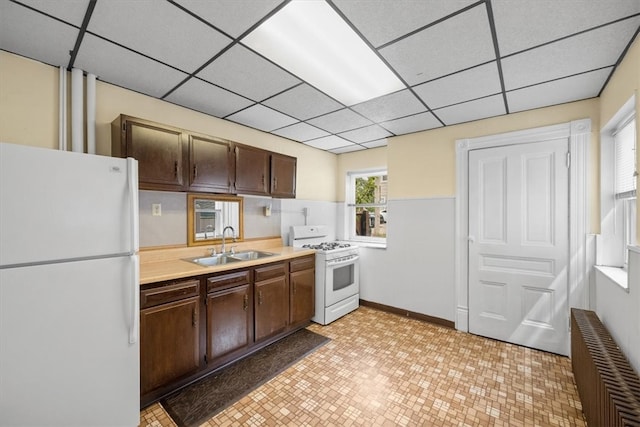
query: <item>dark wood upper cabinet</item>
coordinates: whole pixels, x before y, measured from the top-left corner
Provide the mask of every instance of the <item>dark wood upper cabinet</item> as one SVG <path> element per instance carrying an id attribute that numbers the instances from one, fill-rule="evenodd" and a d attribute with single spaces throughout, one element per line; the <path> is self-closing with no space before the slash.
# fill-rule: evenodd
<path id="1" fill-rule="evenodd" d="M 138 160 L 139 185 L 141 189 L 156 190 L 183 191 L 186 187 L 185 172 L 184 168 L 188 147 L 184 140 L 183 132 L 179 129 L 164 126 L 151 122 L 125 116 L 121 116 L 112 123 L 112 155 L 119 157 L 132 157 Z"/>
<path id="2" fill-rule="evenodd" d="M 238 193 L 258 195 L 269 195 L 269 185 L 270 175 L 269 171 L 270 165 L 269 152 L 255 147 L 236 144 L 235 149 L 235 192 Z"/>
<path id="3" fill-rule="evenodd" d="M 231 193 L 232 166 L 231 147 L 229 142 L 224 140 L 193 135 L 189 135 L 189 189 L 196 191 L 206 191 L 220 193 Z"/>
<path id="4" fill-rule="evenodd" d="M 270 166 L 271 173 L 270 192 L 273 197 L 284 198 L 295 198 L 296 192 L 296 174 L 297 158 L 275 153 L 271 153 L 271 162 Z"/>

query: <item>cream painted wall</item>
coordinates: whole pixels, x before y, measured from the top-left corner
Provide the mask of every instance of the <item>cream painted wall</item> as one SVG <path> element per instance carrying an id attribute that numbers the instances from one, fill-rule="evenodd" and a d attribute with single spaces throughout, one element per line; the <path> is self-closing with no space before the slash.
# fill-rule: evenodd
<path id="1" fill-rule="evenodd" d="M 600 120 L 601 126 L 605 126 L 608 122 L 630 97 L 635 93 L 636 97 L 636 135 L 640 135 L 640 36 L 636 36 L 635 40 L 622 61 L 611 78 L 601 96 Z M 640 242 L 640 216 L 638 216 L 637 229 L 637 241 Z M 640 150 L 636 150 L 637 164 L 640 165 Z M 637 200 L 637 212 L 640 212 L 640 197 Z"/>
<path id="2" fill-rule="evenodd" d="M 111 137 L 110 123 L 121 113 L 243 143 L 297 157 L 297 198 L 311 200 L 336 201 L 337 156 L 293 141 L 204 114 L 106 83 L 98 81 L 96 91 L 96 142 L 98 154 L 110 155 Z M 23 57 L 0 51 L 0 137 L 1 141 L 52 148 L 58 148 L 58 69 Z"/>
<path id="3" fill-rule="evenodd" d="M 387 147 L 380 147 L 378 148 L 343 154 L 338 156 L 337 177 L 337 186 L 336 188 L 337 200 L 341 201 L 345 201 L 345 179 L 347 172 L 356 170 L 377 169 L 387 168 Z"/>

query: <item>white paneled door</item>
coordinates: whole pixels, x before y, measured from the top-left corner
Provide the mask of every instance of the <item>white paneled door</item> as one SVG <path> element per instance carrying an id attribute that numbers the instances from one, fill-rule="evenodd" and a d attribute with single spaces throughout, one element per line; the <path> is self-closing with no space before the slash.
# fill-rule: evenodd
<path id="1" fill-rule="evenodd" d="M 469 331 L 479 335 L 560 354 L 567 355 L 569 350 L 568 323 L 568 227 L 569 171 L 567 162 L 568 138 L 474 150 L 469 153 Z"/>

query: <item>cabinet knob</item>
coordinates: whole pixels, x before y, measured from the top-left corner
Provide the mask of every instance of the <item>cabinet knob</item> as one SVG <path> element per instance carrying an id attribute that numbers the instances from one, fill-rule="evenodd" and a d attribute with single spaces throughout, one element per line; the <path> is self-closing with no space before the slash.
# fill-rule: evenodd
<path id="1" fill-rule="evenodd" d="M 247 311 L 248 307 L 248 295 L 246 294 L 244 295 L 243 304 L 243 310 L 246 311 Z"/>
<path id="2" fill-rule="evenodd" d="M 193 178 L 195 179 L 197 176 L 197 166 L 198 165 L 194 164 L 193 171 Z"/>
<path id="3" fill-rule="evenodd" d="M 261 305 L 262 305 L 263 301 L 262 295 L 262 291 L 259 291 L 258 294 L 258 304 Z"/>

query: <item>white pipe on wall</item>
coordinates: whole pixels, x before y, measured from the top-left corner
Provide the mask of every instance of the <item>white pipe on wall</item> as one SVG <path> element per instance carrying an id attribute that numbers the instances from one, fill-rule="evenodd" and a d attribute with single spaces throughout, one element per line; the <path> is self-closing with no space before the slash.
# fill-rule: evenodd
<path id="1" fill-rule="evenodd" d="M 72 152 L 83 152 L 84 147 L 83 132 L 83 72 L 81 69 L 73 68 L 71 81 L 72 85 L 71 97 L 72 119 L 71 125 L 72 141 Z"/>
<path id="2" fill-rule="evenodd" d="M 60 66 L 59 69 L 59 149 L 63 151 L 67 151 L 67 71 L 64 66 Z"/>
<path id="3" fill-rule="evenodd" d="M 87 115 L 87 153 L 92 154 L 96 154 L 95 124 L 96 116 L 96 76 L 93 74 L 87 74 L 87 105 L 86 109 Z"/>

